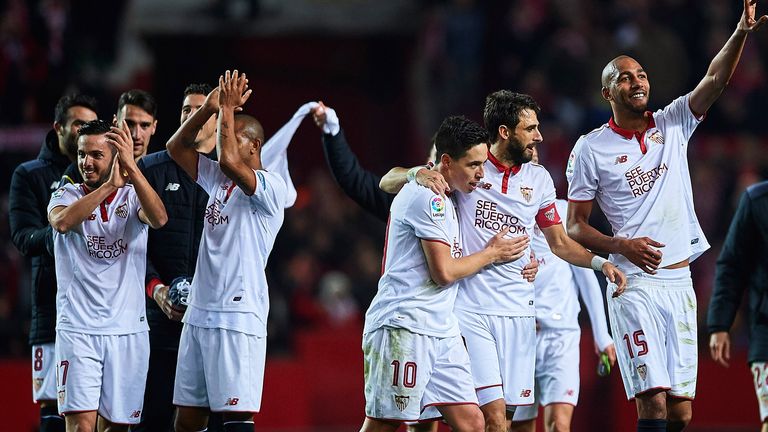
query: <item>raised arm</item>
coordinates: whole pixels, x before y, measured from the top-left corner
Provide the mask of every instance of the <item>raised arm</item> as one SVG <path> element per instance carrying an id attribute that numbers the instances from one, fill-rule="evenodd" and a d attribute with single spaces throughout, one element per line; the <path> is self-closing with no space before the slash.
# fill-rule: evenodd
<path id="1" fill-rule="evenodd" d="M 450 190 L 449 186 L 443 177 L 439 172 L 430 169 L 429 166 L 420 165 L 409 169 L 400 167 L 393 168 L 380 180 L 379 187 L 386 192 L 395 194 L 399 192 L 405 184 L 414 179 L 420 185 L 428 188 L 437 194 L 443 195 Z"/>
<path id="2" fill-rule="evenodd" d="M 706 113 L 728 84 L 739 62 L 748 33 L 758 30 L 768 20 L 768 16 L 762 16 L 755 21 L 756 0 L 744 0 L 744 9 L 741 17 L 734 32 L 711 62 L 706 74 L 691 94 L 689 102 L 691 111 L 699 117 Z"/>
<path id="3" fill-rule="evenodd" d="M 95 190 L 80 198 L 68 206 L 58 206 L 51 209 L 48 215 L 48 219 L 52 228 L 60 233 L 66 233 L 80 224 L 91 215 L 98 205 L 119 188 L 124 186 L 127 178 L 121 175 L 117 154 L 113 160 L 111 172 L 109 180 L 101 185 Z"/>
<path id="4" fill-rule="evenodd" d="M 193 179 L 197 179 L 198 159 L 199 154 L 194 146 L 194 141 L 198 133 L 210 118 L 219 111 L 218 101 L 219 97 L 219 88 L 216 88 L 208 94 L 203 105 L 196 111 L 185 121 L 168 141 L 166 147 L 172 159 Z"/>
<path id="5" fill-rule="evenodd" d="M 424 251 L 431 278 L 436 283 L 441 286 L 447 285 L 478 272 L 484 267 L 492 263 L 513 261 L 523 256 L 530 240 L 527 236 L 521 236 L 510 239 L 503 238 L 510 229 L 506 228 L 491 238 L 486 247 L 482 250 L 474 254 L 456 259 L 451 256 L 451 247 L 445 243 L 421 239 L 421 244 Z"/>
<path id="6" fill-rule="evenodd" d="M 328 120 L 327 115 L 328 108 L 320 101 L 320 105 L 313 109 L 312 114 L 314 122 L 323 132 L 322 139 L 324 155 L 333 176 L 337 183 L 346 194 L 365 210 L 372 214 L 386 223 L 394 196 L 378 188 L 381 177 L 363 168 L 357 157 L 351 149 L 339 125 L 338 130 L 327 127 Z"/>
<path id="7" fill-rule="evenodd" d="M 168 220 L 166 211 L 162 201 L 146 179 L 136 163 L 133 154 L 133 142 L 126 122 L 124 120 L 119 127 L 112 127 L 110 132 L 106 133 L 107 141 L 116 147 L 118 155 L 118 160 L 119 164 L 115 162 L 115 167 L 119 165 L 122 171 L 126 173 L 132 184 L 137 195 L 141 208 L 138 214 L 139 218 L 145 223 L 155 229 L 161 228 Z"/>
<path id="8" fill-rule="evenodd" d="M 626 239 L 609 236 L 603 234 L 589 224 L 589 219 L 592 209 L 593 201 L 582 202 L 570 201 L 568 205 L 567 225 L 568 229 L 568 235 L 589 250 L 599 252 L 624 255 L 631 262 L 647 273 L 655 274 L 658 267 L 661 262 L 662 252 L 654 248 L 660 248 L 664 245 L 650 238 L 646 237 L 631 239 Z"/>
<path id="9" fill-rule="evenodd" d="M 228 177 L 244 192 L 248 195 L 252 195 L 256 189 L 257 181 L 256 176 L 252 169 L 242 158 L 235 129 L 235 111 L 246 102 L 251 93 L 247 85 L 248 81 L 245 74 L 240 75 L 236 69 L 234 72 L 226 71 L 225 75 L 219 78 L 219 115 L 218 120 L 217 143 L 219 150 L 219 161 L 222 172 Z"/>

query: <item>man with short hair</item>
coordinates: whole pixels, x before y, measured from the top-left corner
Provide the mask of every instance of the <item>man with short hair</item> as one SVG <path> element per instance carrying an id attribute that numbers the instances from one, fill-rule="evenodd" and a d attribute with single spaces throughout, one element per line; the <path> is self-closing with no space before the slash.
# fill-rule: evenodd
<path id="1" fill-rule="evenodd" d="M 436 170 L 442 174 L 449 187 L 448 196 L 444 197 L 411 181 L 402 188 L 393 201 L 388 224 L 382 274 L 377 292 L 366 314 L 363 341 L 365 379 L 366 417 L 361 430 L 365 432 L 395 431 L 402 422 L 442 418 L 456 431 L 483 431 L 484 423 L 474 390 L 469 361 L 453 308 L 459 288 L 457 281 L 471 275 L 492 264 L 507 262 L 523 256 L 528 246 L 528 238 L 503 239 L 509 229 L 499 230 L 478 253 L 467 254 L 460 238 L 459 220 L 454 204 L 455 192 L 470 193 L 478 188 L 484 175 L 483 165 L 487 157 L 488 134 L 482 127 L 462 117 L 447 117 L 436 134 L 435 143 L 439 157 Z"/>
<path id="2" fill-rule="evenodd" d="M 509 229 L 509 236 L 530 236 L 536 224 L 541 229 L 552 252 L 566 262 L 601 272 L 623 289 L 624 275 L 606 260 L 589 252 L 565 234 L 555 203 L 555 189 L 550 175 L 543 166 L 531 162 L 536 146 L 543 141 L 538 122 L 539 105 L 528 95 L 502 90 L 487 95 L 484 111 L 484 123 L 492 142 L 485 165 L 486 176 L 482 185 L 473 194 L 457 194 L 464 249 L 470 253 L 481 249 L 486 241 L 499 229 Z M 536 349 L 534 287 L 524 276 L 522 270 L 530 261 L 528 249 L 526 255 L 516 261 L 486 268 L 476 274 L 461 281 L 455 307 L 472 366 L 472 373 L 479 402 L 489 432 L 507 431 L 516 406 L 533 404 Z M 382 179 L 382 184 L 396 184 L 407 180 L 393 171 Z M 433 177 L 426 186 L 431 186 L 443 180 Z M 398 177 L 394 182 L 390 175 Z"/>
<path id="3" fill-rule="evenodd" d="M 260 411 L 266 351 L 266 326 L 269 303 L 267 282 L 264 270 L 276 236 L 283 222 L 286 199 L 286 184 L 278 174 L 263 170 L 261 156 L 264 134 L 260 123 L 253 117 L 235 113 L 250 97 L 246 75 L 227 71 L 219 80 L 219 87 L 210 93 L 201 107 L 177 131 L 167 144 L 169 155 L 210 194 L 204 220 L 203 234 L 180 342 L 173 401 L 177 408 L 175 427 L 176 432 L 197 432 L 205 429 L 210 411 L 222 413 L 225 432 L 253 431 L 253 414 Z M 217 139 L 219 162 L 201 156 L 191 143 L 209 119 L 218 112 Z"/>
<path id="4" fill-rule="evenodd" d="M 147 316 L 150 329 L 150 360 L 141 423 L 132 428 L 133 432 L 173 431 L 173 389 L 184 306 L 172 303 L 169 293 L 172 284 L 189 283 L 194 275 L 208 195 L 170 156 L 167 149 L 143 156 L 137 163 L 147 180 L 160 197 L 167 209 L 168 221 L 163 228 L 149 232 L 147 248 L 146 299 Z M 201 108 L 212 89 L 209 84 L 190 84 L 185 90 L 181 108 L 180 121 L 181 125 L 195 112 Z M 216 119 L 213 115 L 187 145 L 192 147 L 203 156 L 215 160 L 216 133 Z M 209 432 L 220 430 L 220 419 L 209 421 Z"/>
<path id="5" fill-rule="evenodd" d="M 137 89 L 133 89 L 122 93 L 118 101 L 118 108 L 115 117 L 117 124 L 121 124 L 124 120 L 128 126 L 133 142 L 133 150 L 134 158 L 138 160 L 147 153 L 148 148 L 151 138 L 155 134 L 157 123 L 157 104 L 153 96 L 144 90 Z"/>
<path id="6" fill-rule="evenodd" d="M 95 99 L 84 95 L 72 94 L 63 96 L 56 104 L 53 128 L 46 136 L 37 159 L 23 163 L 15 169 L 11 182 L 9 209 L 9 218 L 12 241 L 23 255 L 31 258 L 32 266 L 31 308 L 32 314 L 29 339 L 32 350 L 33 401 L 40 403 L 40 432 L 64 431 L 64 422 L 57 411 L 54 353 L 56 302 L 56 278 L 54 257 L 47 251 L 53 238 L 46 210 L 52 192 L 57 189 L 58 182 L 67 166 L 76 161 L 78 129 L 85 123 L 97 118 Z"/>
<path id="7" fill-rule="evenodd" d="M 65 415 L 67 431 L 92 430 L 98 425 L 100 430 L 125 430 L 140 420 L 149 352 L 146 317 L 143 296 L 143 280 L 145 271 L 147 227 L 160 228 L 166 221 L 166 212 L 162 202 L 138 169 L 133 157 L 133 145 L 125 121 L 119 129 L 102 120 L 93 120 L 80 127 L 78 142 L 78 166 L 83 179 L 83 184 L 66 184 L 53 193 L 48 208 L 48 219 L 55 232 L 53 236 L 56 252 L 57 300 L 56 351 L 59 412 Z"/>
<path id="8" fill-rule="evenodd" d="M 687 156 L 689 140 L 699 123 L 727 85 L 739 61 L 747 36 L 768 20 L 768 15 L 755 20 L 756 0 L 745 0 L 743 12 L 735 31 L 712 61 L 706 74 L 693 91 L 676 99 L 657 112 L 647 111 L 650 86 L 648 74 L 635 59 L 622 55 L 610 61 L 603 70 L 601 95 L 611 106 L 613 116 L 607 123 L 580 138 L 571 153 L 566 172 L 569 182 L 568 230 L 572 237 L 591 250 L 610 253 L 610 260 L 630 276 L 629 287 L 622 296 L 609 298 L 608 305 L 613 337 L 625 341 L 616 353 L 628 400 L 635 399 L 638 411 L 637 431 L 680 431 L 690 422 L 696 385 L 698 360 L 696 298 L 692 285 L 689 263 L 710 248 L 695 214 Z M 588 224 L 595 199 L 611 225 L 614 235 L 609 237 Z M 608 293 L 615 292 L 615 286 L 609 285 Z"/>

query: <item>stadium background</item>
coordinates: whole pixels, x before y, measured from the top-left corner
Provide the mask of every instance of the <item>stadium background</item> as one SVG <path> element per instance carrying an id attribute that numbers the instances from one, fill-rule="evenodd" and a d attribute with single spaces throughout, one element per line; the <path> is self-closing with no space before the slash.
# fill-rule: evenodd
<path id="1" fill-rule="evenodd" d="M 633 54 L 650 73 L 652 110 L 693 88 L 734 28 L 743 4 L 739 1 L 700 2 L 692 0 L 519 0 L 515 1 L 431 0 L 217 0 L 115 1 L 7 0 L 0 2 L 0 315 L 0 404 L 4 430 L 33 431 L 37 408 L 31 403 L 29 350 L 25 339 L 29 320 L 29 267 L 9 240 L 7 210 L 10 176 L 18 163 L 35 157 L 52 122 L 54 102 L 67 90 L 76 89 L 99 98 L 99 117 L 112 117 L 119 93 L 133 87 L 148 90 L 159 100 L 158 129 L 148 151 L 158 151 L 177 126 L 183 88 L 190 82 L 214 82 L 223 70 L 235 67 L 248 74 L 254 93 L 245 109 L 262 121 L 269 136 L 305 101 L 319 100 L 336 109 L 351 145 L 366 168 L 383 175 L 390 166 L 423 162 L 429 137 L 445 115 L 459 113 L 480 121 L 484 95 L 501 87 L 531 94 L 542 104 L 543 162 L 554 178 L 560 197 L 565 195 L 564 165 L 575 138 L 609 119 L 609 107 L 599 98 L 599 74 L 605 63 L 619 53 Z M 290 167 L 300 195 L 296 206 L 290 209 L 269 264 L 271 302 L 269 348 L 263 412 L 256 417 L 257 431 L 354 431 L 363 419 L 362 367 L 360 347 L 361 317 L 377 288 L 384 224 L 367 215 L 337 189 L 323 159 L 319 130 L 307 120 L 300 128 L 289 150 Z M 692 431 L 747 431 L 759 428 L 754 392 L 745 362 L 746 332 L 742 315 L 733 330 L 736 354 L 729 370 L 714 366 L 709 359 L 704 319 L 712 287 L 714 264 L 740 192 L 768 174 L 768 123 L 766 119 L 768 28 L 749 37 L 739 66 L 730 85 L 694 135 L 689 152 L 696 208 L 712 248 L 692 266 L 699 303 L 701 360 Z M 617 370 L 605 381 L 595 378 L 590 331 L 582 333 L 582 397 L 574 418 L 574 430 L 633 431 L 634 407 L 624 399 Z M 768 13 L 768 7 L 760 1 L 757 14 Z"/>

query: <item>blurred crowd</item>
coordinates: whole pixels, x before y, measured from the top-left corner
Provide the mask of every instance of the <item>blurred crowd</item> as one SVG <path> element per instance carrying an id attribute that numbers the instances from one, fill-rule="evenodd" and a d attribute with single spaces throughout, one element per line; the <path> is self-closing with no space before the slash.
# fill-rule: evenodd
<path id="1" fill-rule="evenodd" d="M 519 0 L 513 1 L 421 0 L 415 26 L 407 32 L 414 44 L 410 63 L 392 68 L 407 75 L 410 119 L 415 129 L 408 138 L 414 146 L 427 141 L 443 117 L 460 112 L 479 120 L 484 94 L 503 87 L 532 95 L 542 105 L 542 159 L 555 180 L 560 197 L 566 196 L 565 163 L 575 138 L 609 120 L 610 108 L 600 97 L 600 72 L 607 61 L 621 53 L 635 56 L 650 74 L 652 110 L 691 90 L 705 72 L 710 61 L 733 30 L 742 6 L 740 2 L 698 2 L 694 0 Z M 269 327 L 271 353 L 290 351 L 293 332 L 306 328 L 358 325 L 377 288 L 385 226 L 369 216 L 343 195 L 319 160 L 299 185 L 298 203 L 289 210 L 268 267 L 272 304 Z M 122 16 L 131 2 L 72 2 L 64 0 L 5 0 L 0 6 L 0 128 L 51 124 L 54 103 L 64 92 L 76 89 L 106 101 L 127 87 L 141 87 L 153 92 L 151 68 L 117 80 L 103 80 L 117 60 Z M 768 124 L 766 120 L 768 39 L 764 32 L 750 37 L 733 80 L 695 134 L 689 149 L 697 214 L 713 248 L 692 266 L 702 322 L 712 287 L 714 263 L 740 193 L 747 185 L 768 177 Z M 0 331 L 0 356 L 28 356 L 25 333 L 29 317 L 29 266 L 10 242 L 7 221 L 8 187 L 12 171 L 19 162 L 36 156 L 38 148 L 3 152 L 0 181 Z M 421 161 L 392 159 L 392 163 L 407 164 Z M 759 3 L 758 14 L 767 12 Z"/>

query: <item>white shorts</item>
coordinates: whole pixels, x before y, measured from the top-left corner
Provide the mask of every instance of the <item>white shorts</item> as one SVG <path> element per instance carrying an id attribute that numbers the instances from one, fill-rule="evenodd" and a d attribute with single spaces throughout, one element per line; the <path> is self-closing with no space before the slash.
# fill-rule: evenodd
<path id="1" fill-rule="evenodd" d="M 174 388 L 173 403 L 178 406 L 191 407 L 205 407 L 214 412 L 259 412 L 261 403 L 266 356 L 266 338 L 226 329 L 197 327 L 189 324 L 184 324 L 180 341 Z"/>
<path id="2" fill-rule="evenodd" d="M 148 331 L 124 335 L 93 335 L 57 330 L 56 335 L 55 351 L 56 355 L 56 376 L 58 396 L 58 409 L 61 414 L 95 411 L 101 416 L 114 423 L 125 424 L 135 424 L 140 421 L 149 359 L 149 346 Z"/>
<path id="3" fill-rule="evenodd" d="M 669 396 L 693 400 L 695 396 L 697 376 L 698 353 L 697 338 L 697 304 L 691 281 L 689 269 L 685 268 L 671 270 L 659 270 L 657 275 L 640 274 L 629 276 L 625 293 L 615 298 L 611 297 L 617 286 L 609 284 L 607 288 L 608 308 L 612 333 L 616 344 L 617 358 L 627 397 L 630 401 L 637 395 L 650 390 L 659 389 L 667 391 Z"/>
<path id="4" fill-rule="evenodd" d="M 578 400 L 580 383 L 579 370 L 580 354 L 579 350 L 580 330 L 570 329 L 542 329 L 537 334 L 537 340 L 535 374 L 535 401 L 533 405 L 518 407 L 514 414 L 513 421 L 523 421 L 537 418 L 539 405 L 544 406 L 556 403 L 562 403 L 576 406 Z"/>
<path id="5" fill-rule="evenodd" d="M 755 389 L 759 407 L 761 422 L 765 422 L 768 421 L 768 363 L 764 362 L 755 362 L 750 365 L 753 374 Z"/>
<path id="6" fill-rule="evenodd" d="M 469 354 L 476 391 L 481 406 L 499 399 L 504 399 L 507 406 L 529 405 L 534 403 L 534 379 L 536 356 L 536 326 L 534 317 L 515 317 L 478 314 L 456 309 L 456 313 Z"/>
<path id="7" fill-rule="evenodd" d="M 56 400 L 55 349 L 54 343 L 47 343 L 49 344 L 32 345 L 32 368 L 33 402 L 52 400 Z"/>
<path id="8" fill-rule="evenodd" d="M 441 418 L 437 407 L 447 405 L 478 404 L 474 389 L 468 356 L 460 336 L 441 338 L 417 334 L 401 328 L 384 327 L 363 335 L 363 345 L 365 382 L 366 416 L 377 420 L 413 421 Z"/>

